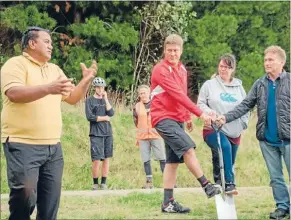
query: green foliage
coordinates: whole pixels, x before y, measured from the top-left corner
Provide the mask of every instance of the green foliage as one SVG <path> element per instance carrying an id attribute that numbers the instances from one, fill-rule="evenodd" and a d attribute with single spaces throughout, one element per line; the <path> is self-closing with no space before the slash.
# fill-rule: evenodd
<path id="1" fill-rule="evenodd" d="M 208 78 L 216 71 L 216 66 L 217 58 L 223 54 L 231 51 L 230 47 L 227 43 L 227 39 L 228 39 L 235 34 L 238 25 L 235 16 L 229 16 L 225 15 L 217 16 L 209 14 L 198 20 L 193 20 L 190 25 L 192 26 L 190 34 L 189 40 L 185 46 L 185 56 L 186 61 L 190 62 L 193 60 L 198 63 L 201 68 L 203 68 L 203 75 Z"/>
<path id="2" fill-rule="evenodd" d="M 93 57 L 92 53 L 85 48 L 80 46 L 76 46 L 78 47 L 70 47 L 68 56 L 66 56 L 66 62 L 62 64 L 65 73 L 70 77 L 75 78 L 79 81 L 81 80 L 82 76 L 81 68 L 80 67 L 80 63 L 85 63 L 88 68 L 90 66 L 93 59 Z"/>
<path id="3" fill-rule="evenodd" d="M 113 23 L 109 24 L 101 20 L 97 17 L 92 17 L 85 20 L 84 24 L 73 24 L 70 28 L 74 35 L 80 36 L 81 38 L 86 39 L 86 43 L 84 46 L 85 50 L 81 54 L 89 53 L 93 54 L 93 58 L 98 59 L 98 74 L 101 76 L 106 77 L 109 83 L 113 81 L 123 88 L 126 88 L 132 81 L 130 76 L 132 73 L 132 61 L 130 53 L 132 49 L 138 42 L 138 34 L 129 23 Z M 74 51 L 80 56 L 79 48 Z M 71 55 L 72 51 L 69 52 Z"/>
<path id="4" fill-rule="evenodd" d="M 237 73 L 237 77 L 243 81 L 243 85 L 245 89 L 250 89 L 253 83 L 254 82 L 264 74 L 264 69 L 263 64 L 262 53 L 254 52 L 251 53 L 243 55 L 238 63 Z"/>
<path id="5" fill-rule="evenodd" d="M 274 45 L 278 45 L 285 49 L 288 57 L 290 57 L 290 2 L 218 2 L 214 3 L 196 2 L 193 5 L 193 9 L 200 17 L 196 20 L 192 20 L 189 26 L 189 40 L 186 44 L 184 53 L 185 63 L 190 65 L 193 77 L 190 79 L 194 82 L 194 86 L 200 85 L 216 71 L 218 62 L 217 58 L 224 53 L 232 53 L 236 56 L 238 64 L 237 67 L 237 76 L 242 79 L 247 92 L 256 79 L 264 74 L 263 63 L 264 50 L 269 46 Z M 287 59 L 286 69 L 290 72 L 290 59 Z M 195 87 L 193 90 L 198 91 Z"/>
<path id="6" fill-rule="evenodd" d="M 163 39 L 170 33 L 179 33 L 185 40 L 183 60 L 190 72 L 190 84 L 192 92 L 197 93 L 200 85 L 214 73 L 217 67 L 217 58 L 225 53 L 233 53 L 237 59 L 237 76 L 243 80 L 246 90 L 249 90 L 255 79 L 264 74 L 262 63 L 264 49 L 271 45 L 278 45 L 286 50 L 287 56 L 286 70 L 290 72 L 290 2 L 248 2 L 235 1 L 231 2 L 219 1 L 206 2 L 200 1 L 190 2 L 176 1 L 172 2 L 158 1 L 149 2 L 129 1 L 96 1 L 86 2 L 78 1 L 62 2 L 27 1 L 23 2 L 1 2 L 1 11 L 0 66 L 11 56 L 18 55 L 20 51 L 21 32 L 25 31 L 28 26 L 38 26 L 53 30 L 54 49 L 52 61 L 64 69 L 66 74 L 79 80 L 81 76 L 80 72 L 79 63 L 83 62 L 89 65 L 92 59 L 97 59 L 99 68 L 98 74 L 106 79 L 115 89 L 119 87 L 126 91 L 131 87 L 131 101 L 137 86 L 142 83 L 149 83 L 152 67 L 162 56 Z M 65 40 L 61 34 L 66 34 Z"/>
<path id="7" fill-rule="evenodd" d="M 0 56 L 0 66 L 1 66 L 11 57 L 7 56 L 3 55 L 5 56 Z M 1 103 L 2 103 L 2 102 L 1 101 Z"/>
<path id="8" fill-rule="evenodd" d="M 38 26 L 47 29 L 51 29 L 56 25 L 56 21 L 54 19 L 50 18 L 47 12 L 40 13 L 38 9 L 35 5 L 30 5 L 26 7 L 25 8 L 23 4 L 21 4 L 14 6 L 10 7 L 5 10 L 0 12 L 1 20 L 2 24 L 3 23 L 10 28 L 23 32 L 27 29 L 28 26 Z"/>
<path id="9" fill-rule="evenodd" d="M 2 66 L 9 56 L 18 55 L 21 53 L 20 42 L 21 44 L 21 37 L 20 32 L 24 32 L 29 26 L 38 26 L 47 29 L 52 29 L 56 24 L 55 20 L 49 16 L 47 12 L 39 12 L 37 5 L 32 5 L 24 6 L 22 3 L 17 5 L 13 5 L 0 12 L 1 22 L 1 27 L 0 52 L 1 50 L 0 59 L 0 66 Z M 41 6 L 45 7 L 44 5 Z"/>

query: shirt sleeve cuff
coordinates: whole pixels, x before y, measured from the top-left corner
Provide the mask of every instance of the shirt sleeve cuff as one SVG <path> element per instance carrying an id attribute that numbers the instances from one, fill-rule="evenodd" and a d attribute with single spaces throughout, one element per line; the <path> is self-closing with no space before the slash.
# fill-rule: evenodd
<path id="1" fill-rule="evenodd" d="M 2 90 L 3 94 L 5 94 L 7 90 L 13 87 L 24 86 L 22 83 L 18 83 L 14 82 L 12 83 L 10 83 L 4 86 Z"/>

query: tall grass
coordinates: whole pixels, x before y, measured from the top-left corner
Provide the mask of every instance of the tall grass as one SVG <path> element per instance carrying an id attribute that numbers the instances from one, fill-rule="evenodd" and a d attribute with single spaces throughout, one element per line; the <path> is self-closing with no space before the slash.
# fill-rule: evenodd
<path id="1" fill-rule="evenodd" d="M 89 124 L 85 117 L 84 110 L 84 104 L 81 103 L 75 106 L 70 106 L 64 103 L 62 106 L 63 112 L 63 125 L 62 144 L 65 163 L 63 179 L 63 190 L 73 190 L 90 189 L 92 184 L 90 150 L 88 132 L 89 134 Z M 139 188 L 144 184 L 145 176 L 139 150 L 135 145 L 136 141 L 135 136 L 135 128 L 132 118 L 132 114 L 130 110 L 119 105 L 115 110 L 115 114 L 111 121 L 113 127 L 114 145 L 114 155 L 110 162 L 110 172 L 108 178 L 108 184 L 111 189 L 126 189 Z M 253 113 L 250 120 L 249 127 L 244 133 L 242 137 L 242 142 L 239 148 L 236 164 L 236 181 L 238 186 L 265 186 L 269 185 L 269 176 L 255 136 L 255 129 L 256 117 Z M 193 119 L 195 126 L 194 131 L 189 133 L 197 145 L 196 152 L 206 177 L 212 179 L 212 170 L 211 155 L 209 147 L 205 144 L 202 138 L 202 129 L 201 122 L 197 119 Z M 188 171 L 184 164 L 179 167 L 177 183 L 179 187 L 194 187 L 199 185 L 197 181 Z M 7 193 L 8 189 L 6 173 L 6 162 L 3 156 L 3 148 L 1 148 L 1 193 Z M 154 183 L 155 187 L 162 187 L 162 176 L 158 162 L 152 161 Z"/>

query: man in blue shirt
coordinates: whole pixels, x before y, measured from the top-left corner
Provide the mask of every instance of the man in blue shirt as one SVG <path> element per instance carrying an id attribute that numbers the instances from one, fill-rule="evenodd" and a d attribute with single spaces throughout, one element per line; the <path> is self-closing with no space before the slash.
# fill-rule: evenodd
<path id="1" fill-rule="evenodd" d="M 283 68 L 286 62 L 286 53 L 280 46 L 269 46 L 264 53 L 264 65 L 266 74 L 255 82 L 245 99 L 233 110 L 224 115 L 218 117 L 218 120 L 221 124 L 230 122 L 240 117 L 252 109 L 256 104 L 258 118 L 256 135 L 265 161 L 270 175 L 271 183 L 273 194 L 276 204 L 276 210 L 270 214 L 270 219 L 282 219 L 289 216 L 290 208 L 290 199 L 287 186 L 284 181 L 282 159 L 283 159 L 286 165 L 290 181 L 290 73 L 285 72 Z"/>

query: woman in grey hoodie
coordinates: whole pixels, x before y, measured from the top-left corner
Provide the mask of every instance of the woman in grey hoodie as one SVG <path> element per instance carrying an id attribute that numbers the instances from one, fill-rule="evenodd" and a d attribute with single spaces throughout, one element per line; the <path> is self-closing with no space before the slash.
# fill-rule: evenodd
<path id="1" fill-rule="evenodd" d="M 243 88 L 241 80 L 233 77 L 236 69 L 236 62 L 235 57 L 231 54 L 224 54 L 219 60 L 217 73 L 211 77 L 213 78 L 206 81 L 201 88 L 198 99 L 198 105 L 203 111 L 213 116 L 224 114 L 233 109 L 243 100 L 246 95 L 244 88 Z M 233 166 L 235 162 L 236 155 L 240 141 L 242 131 L 247 128 L 247 126 L 249 115 L 247 114 L 242 117 L 234 121 L 223 126 L 220 133 L 222 150 L 224 163 L 225 181 L 225 192 L 227 193 L 238 194 L 234 182 L 234 177 Z M 216 135 L 210 125 L 204 123 L 203 134 L 204 140 L 211 149 L 212 151 L 212 155 L 213 169 L 215 182 L 220 184 L 219 165 L 218 150 L 217 152 L 218 145 Z"/>

